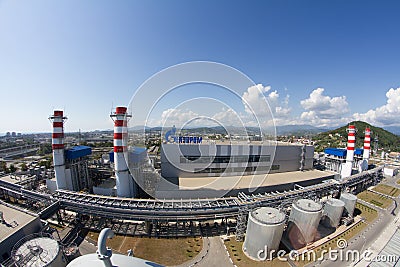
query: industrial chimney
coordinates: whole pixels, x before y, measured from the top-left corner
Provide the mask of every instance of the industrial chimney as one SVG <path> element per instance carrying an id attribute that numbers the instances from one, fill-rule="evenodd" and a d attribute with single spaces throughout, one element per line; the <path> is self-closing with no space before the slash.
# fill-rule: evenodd
<path id="1" fill-rule="evenodd" d="M 370 134 L 371 136 L 371 131 L 369 127 L 368 126 L 365 130 L 364 147 L 363 155 L 363 159 L 367 160 L 368 161 L 370 157 L 370 145 L 371 139 Z"/>
<path id="2" fill-rule="evenodd" d="M 65 170 L 64 146 L 64 132 L 63 128 L 64 122 L 68 117 L 64 117 L 62 110 L 54 110 L 54 113 L 49 118 L 53 125 L 52 140 L 53 158 L 53 162 L 55 173 L 56 179 L 57 189 L 67 189 Z"/>
<path id="3" fill-rule="evenodd" d="M 347 153 L 346 158 L 346 162 L 342 167 L 341 174 L 342 178 L 345 178 L 351 176 L 354 157 L 355 141 L 355 137 L 356 129 L 354 125 L 349 125 L 348 130 L 347 128 L 348 134 Z"/>
<path id="4" fill-rule="evenodd" d="M 126 157 L 125 158 L 124 152 L 127 156 L 127 119 L 132 116 L 127 114 L 127 107 L 116 107 L 115 112 L 112 112 L 110 116 L 114 122 L 114 166 L 116 179 L 117 195 L 119 197 L 133 197 L 133 180 L 129 173 Z"/>

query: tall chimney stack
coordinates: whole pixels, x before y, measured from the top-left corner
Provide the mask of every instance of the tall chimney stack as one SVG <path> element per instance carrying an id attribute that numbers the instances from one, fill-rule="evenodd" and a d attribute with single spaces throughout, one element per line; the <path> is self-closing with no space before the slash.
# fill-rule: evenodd
<path id="1" fill-rule="evenodd" d="M 111 113 L 110 117 L 114 120 L 114 161 L 116 181 L 117 193 L 117 197 L 132 197 L 133 187 L 133 182 L 131 177 L 129 173 L 127 162 L 124 155 L 127 151 L 127 123 L 128 117 L 132 116 L 127 114 L 127 107 L 116 107 L 115 112 Z"/>
<path id="2" fill-rule="evenodd" d="M 57 189 L 67 189 L 67 186 L 65 172 L 64 144 L 64 127 L 63 129 L 64 121 L 68 118 L 63 115 L 63 110 L 54 110 L 54 113 L 49 118 L 53 125 L 52 139 L 53 159 L 53 163 L 55 171 Z"/>
<path id="3" fill-rule="evenodd" d="M 348 177 L 351 176 L 354 157 L 355 143 L 355 137 L 356 129 L 354 125 L 349 125 L 348 130 L 347 128 L 348 133 L 347 152 L 346 158 L 346 162 L 342 167 L 341 174 L 342 178 Z"/>
<path id="4" fill-rule="evenodd" d="M 364 147 L 363 155 L 363 159 L 367 160 L 368 161 L 370 157 L 370 151 L 371 135 L 371 131 L 369 127 L 368 126 L 365 130 Z"/>

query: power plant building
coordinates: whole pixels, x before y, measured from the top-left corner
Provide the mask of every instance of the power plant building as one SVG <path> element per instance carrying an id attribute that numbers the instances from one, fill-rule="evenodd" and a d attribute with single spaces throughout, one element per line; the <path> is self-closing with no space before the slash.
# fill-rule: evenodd
<path id="1" fill-rule="evenodd" d="M 224 175 L 229 176 L 244 175 L 287 172 L 313 169 L 314 146 L 294 145 L 279 143 L 269 145 L 255 142 L 248 144 L 238 142 L 230 144 L 216 143 L 211 143 L 207 144 L 203 143 L 184 144 L 174 143 L 165 143 L 161 145 L 161 175 L 165 178 L 188 177 L 212 177 Z"/>
<path id="2" fill-rule="evenodd" d="M 69 149 L 65 149 L 64 138 L 64 123 L 67 118 L 62 110 L 54 110 L 54 113 L 49 118 L 52 122 L 53 129 L 52 136 L 53 162 L 55 173 L 55 180 L 47 180 L 46 183 L 49 190 L 53 192 L 57 189 L 65 189 L 73 191 L 79 191 L 83 189 L 89 189 L 91 186 L 91 181 L 88 174 L 88 157 L 92 152 L 90 147 L 84 146 L 77 146 Z"/>

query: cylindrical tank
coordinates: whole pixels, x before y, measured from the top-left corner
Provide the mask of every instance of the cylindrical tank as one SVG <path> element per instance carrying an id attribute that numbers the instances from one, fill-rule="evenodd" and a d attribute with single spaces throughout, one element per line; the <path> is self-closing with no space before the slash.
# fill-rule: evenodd
<path id="1" fill-rule="evenodd" d="M 66 260 L 63 255 L 62 251 L 57 241 L 53 239 L 50 235 L 46 236 L 44 235 L 34 234 L 24 238 L 17 242 L 12 251 L 12 257 L 15 262 L 15 266 L 31 266 L 42 267 L 47 266 L 62 267 L 66 266 Z"/>
<path id="2" fill-rule="evenodd" d="M 292 245 L 296 249 L 300 248 L 308 244 L 313 242 L 315 240 L 318 227 L 320 220 L 322 216 L 322 206 L 321 204 L 309 199 L 299 199 L 293 203 L 289 219 L 289 222 L 287 230 L 287 236 L 288 240 Z"/>
<path id="3" fill-rule="evenodd" d="M 354 211 L 357 200 L 357 197 L 354 195 L 349 193 L 343 192 L 342 194 L 341 192 L 340 200 L 342 200 L 345 204 L 345 209 L 348 215 L 353 216 Z"/>
<path id="4" fill-rule="evenodd" d="M 246 235 L 243 247 L 244 253 L 249 257 L 256 260 L 260 260 L 265 257 L 269 257 L 271 251 L 273 250 L 278 251 L 284 228 L 285 222 L 285 214 L 277 209 L 268 207 L 263 207 L 250 212 L 249 212 Z M 262 253 L 258 252 L 263 249 Z"/>
<path id="5" fill-rule="evenodd" d="M 324 222 L 325 226 L 334 228 L 338 227 L 342 216 L 345 204 L 342 200 L 331 198 L 326 201 L 324 208 L 324 212 L 325 218 Z"/>

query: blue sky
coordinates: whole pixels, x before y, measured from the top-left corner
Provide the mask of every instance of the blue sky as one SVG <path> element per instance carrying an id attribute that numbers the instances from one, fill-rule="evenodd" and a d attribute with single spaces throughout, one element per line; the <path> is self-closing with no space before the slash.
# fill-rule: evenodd
<path id="1" fill-rule="evenodd" d="M 0 70 L 1 110 L 0 132 L 12 131 L 25 132 L 50 131 L 51 126 L 47 118 L 54 108 L 63 108 L 69 118 L 65 131 L 105 129 L 113 128 L 109 115 L 112 106 L 128 104 L 136 89 L 151 76 L 165 68 L 180 63 L 199 60 L 219 62 L 240 70 L 256 83 L 264 96 L 275 103 L 270 104 L 278 124 L 342 125 L 353 119 L 363 119 L 379 126 L 400 125 L 400 62 L 398 13 L 400 5 L 397 1 L 251 1 L 146 1 L 0 1 Z M 159 113 L 154 115 L 153 122 L 162 117 L 163 110 L 176 109 L 176 102 L 165 100 L 157 109 Z M 184 106 L 178 114 L 202 113 Z M 208 116 L 221 112 L 220 107 L 207 108 Z M 245 108 L 238 105 L 234 109 L 246 116 Z M 177 96 L 170 99 L 185 101 Z M 243 94 L 251 91 L 243 87 Z M 232 123 L 227 114 L 226 123 Z M 206 86 L 204 92 L 213 90 Z"/>

